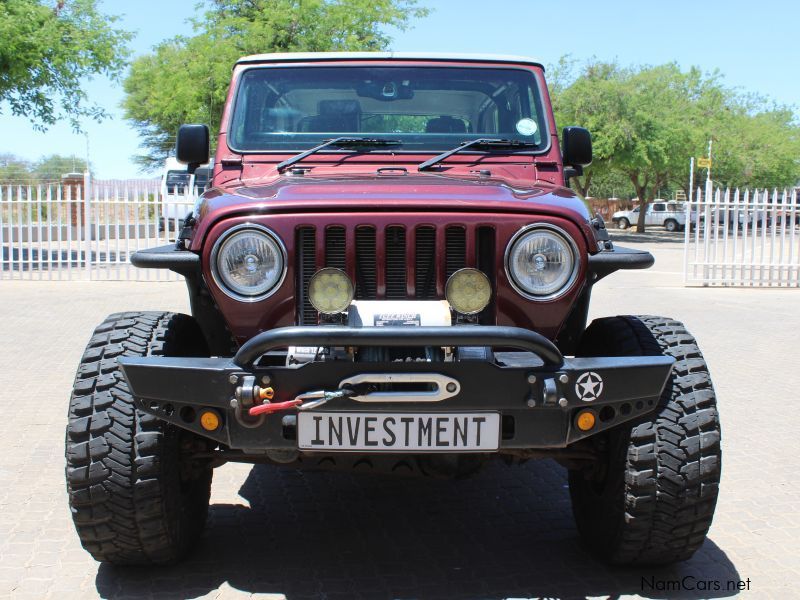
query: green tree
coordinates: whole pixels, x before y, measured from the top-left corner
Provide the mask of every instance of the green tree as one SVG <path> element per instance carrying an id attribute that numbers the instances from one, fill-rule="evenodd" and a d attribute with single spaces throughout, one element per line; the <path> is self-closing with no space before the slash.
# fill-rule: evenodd
<path id="1" fill-rule="evenodd" d="M 82 173 L 86 170 L 87 165 L 85 160 L 74 155 L 70 156 L 54 155 L 56 154 L 43 157 L 34 164 L 31 170 L 32 177 L 40 181 L 60 181 L 63 175 L 69 173 Z"/>
<path id="2" fill-rule="evenodd" d="M 725 119 L 718 119 L 716 127 L 704 130 L 705 138 L 697 144 L 701 148 L 694 156 L 705 156 L 708 140 L 713 138 L 712 167 L 712 177 L 716 184 L 729 187 L 770 188 L 793 187 L 800 179 L 800 128 L 792 111 L 784 107 L 773 107 L 760 100 L 755 104 L 748 102 L 729 111 Z M 678 177 L 682 187 L 686 190 L 689 174 L 687 164 Z M 696 183 L 706 175 L 701 170 L 695 178 Z"/>
<path id="3" fill-rule="evenodd" d="M 84 117 L 101 118 L 106 114 L 98 105 L 90 103 L 82 86 L 84 78 L 96 75 L 107 75 L 113 79 L 120 75 L 126 64 L 128 33 L 114 28 L 115 18 L 98 12 L 95 0 L 1 0 L 0 5 L 0 113 L 3 104 L 7 104 L 12 114 L 26 117 L 39 129 L 45 129 L 60 119 L 68 118 L 75 129 L 80 129 L 80 119 Z"/>
<path id="4" fill-rule="evenodd" d="M 688 191 L 689 157 L 705 155 L 709 138 L 714 140 L 714 179 L 724 185 L 792 185 L 800 176 L 800 149 L 799 128 L 792 112 L 786 108 L 770 106 L 764 99 L 745 95 L 724 86 L 718 73 L 705 74 L 695 67 L 684 72 L 675 63 L 657 66 L 623 68 L 615 63 L 592 62 L 585 65 L 578 77 L 570 77 L 571 62 L 564 60 L 556 67 L 556 85 L 551 88 L 557 120 L 560 124 L 583 124 L 592 131 L 596 160 L 581 178 L 572 181 L 579 193 L 588 194 L 594 181 L 614 180 L 620 173 L 627 177 L 643 207 L 639 216 L 639 229 L 644 230 L 644 208 L 660 191 L 678 188 Z"/>
<path id="5" fill-rule="evenodd" d="M 232 65 L 243 55 L 270 52 L 379 50 L 387 48 L 391 40 L 384 31 L 387 26 L 406 30 L 412 19 L 425 16 L 428 10 L 416 6 L 417 0 L 213 0 L 211 9 L 193 23 L 194 36 L 177 37 L 157 45 L 152 53 L 136 59 L 124 84 L 126 95 L 123 105 L 126 117 L 140 133 L 145 154 L 136 158 L 144 168 L 155 168 L 172 150 L 178 125 L 188 122 L 208 123 L 212 130 L 212 139 L 216 135 L 227 93 Z"/>
<path id="6" fill-rule="evenodd" d="M 576 78 L 574 74 L 575 62 L 564 56 L 548 77 L 556 121 L 559 126 L 578 125 L 585 127 L 593 134 L 593 164 L 584 170 L 583 176 L 571 179 L 571 185 L 583 196 L 598 195 L 592 188 L 593 182 L 612 179 L 619 181 L 627 176 L 613 166 L 612 159 L 626 134 L 623 128 L 608 127 L 607 119 L 620 120 L 625 102 L 624 93 L 619 84 L 620 72 L 618 65 L 611 63 L 588 63 L 580 76 Z"/>
<path id="7" fill-rule="evenodd" d="M 0 185 L 5 185 L 27 183 L 31 177 L 31 164 L 27 161 L 15 155 L 6 153 L 0 154 Z"/>
<path id="8" fill-rule="evenodd" d="M 0 154 L 0 184 L 34 184 L 44 182 L 60 181 L 64 174 L 77 172 L 82 174 L 86 169 L 86 161 L 76 156 L 64 156 L 55 154 L 43 157 L 33 163 L 10 153 Z"/>
<path id="9" fill-rule="evenodd" d="M 629 199 L 635 196 L 635 191 L 629 179 L 626 174 L 612 167 L 590 169 L 589 174 L 590 175 L 589 186 L 584 195 L 599 198 L 620 198 Z"/>

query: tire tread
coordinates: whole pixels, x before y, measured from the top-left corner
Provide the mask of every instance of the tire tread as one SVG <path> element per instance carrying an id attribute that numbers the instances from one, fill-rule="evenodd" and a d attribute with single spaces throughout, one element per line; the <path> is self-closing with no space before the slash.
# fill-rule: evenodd
<path id="1" fill-rule="evenodd" d="M 611 539 L 595 539 L 598 530 L 589 530 L 579 505 L 575 513 L 580 528 L 590 546 L 615 564 L 666 564 L 687 559 L 702 545 L 711 524 L 718 494 L 721 466 L 720 428 L 715 395 L 708 368 L 694 339 L 680 322 L 669 318 L 653 316 L 621 316 L 599 319 L 587 329 L 579 351 L 581 356 L 603 356 L 667 355 L 674 357 L 676 361 L 656 412 L 640 422 L 635 422 L 628 431 L 621 429 L 614 435 L 627 435 L 627 446 L 624 450 L 623 463 L 616 466 L 624 469 L 623 519 L 610 523 Z M 570 475 L 574 506 L 585 499 L 575 497 L 581 486 L 572 482 L 580 476 Z M 617 515 L 607 514 L 600 517 L 615 520 Z"/>
<path id="2" fill-rule="evenodd" d="M 186 549 L 188 542 L 197 537 L 205 521 L 193 524 L 193 531 L 175 532 L 175 478 L 179 478 L 176 437 L 180 435 L 172 426 L 138 411 L 116 360 L 119 356 L 176 355 L 187 340 L 179 339 L 179 331 L 190 329 L 194 321 L 186 315 L 163 312 L 126 312 L 111 315 L 95 329 L 78 368 L 69 408 L 66 436 L 66 477 L 70 508 L 78 535 L 84 548 L 98 561 L 129 565 L 175 562 Z M 207 506 L 210 484 L 210 469 L 206 481 L 198 485 L 198 504 Z"/>

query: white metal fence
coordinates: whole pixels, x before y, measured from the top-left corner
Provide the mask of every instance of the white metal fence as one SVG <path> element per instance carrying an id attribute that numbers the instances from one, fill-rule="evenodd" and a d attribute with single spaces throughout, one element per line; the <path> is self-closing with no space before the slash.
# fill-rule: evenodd
<path id="1" fill-rule="evenodd" d="M 197 194 L 186 190 L 177 194 L 166 194 L 159 180 L 91 181 L 87 178 L 69 183 L 34 186 L 0 186 L 0 279 L 177 280 L 180 276 L 165 270 L 137 269 L 130 264 L 129 257 L 136 250 L 172 243 L 179 233 L 182 219 L 193 207 Z M 686 285 L 719 285 L 800 287 L 800 209 L 796 192 L 709 189 L 686 203 L 686 216 L 684 272 Z"/>
<path id="2" fill-rule="evenodd" d="M 187 191 L 180 194 L 166 194 L 158 180 L 89 181 L 88 177 L 81 181 L 57 185 L 27 186 L 0 186 L 0 279 L 95 279 L 110 280 L 131 279 L 154 280 L 174 280 L 180 277 L 168 271 L 138 269 L 130 265 L 129 257 L 136 250 L 168 244 L 176 239 L 182 219 L 193 207 L 196 195 Z"/>
<path id="3" fill-rule="evenodd" d="M 686 205 L 687 222 L 692 225 L 685 230 L 684 276 L 686 285 L 723 286 L 745 286 L 800 287 L 800 209 L 797 191 L 712 189 L 708 185 L 705 192 L 698 190 L 693 200 Z"/>

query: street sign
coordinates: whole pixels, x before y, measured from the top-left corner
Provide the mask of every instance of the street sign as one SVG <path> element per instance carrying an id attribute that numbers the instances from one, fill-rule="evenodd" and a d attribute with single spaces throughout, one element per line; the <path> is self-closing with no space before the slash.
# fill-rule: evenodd
<path id="1" fill-rule="evenodd" d="M 710 168 L 712 163 L 711 159 L 709 158 L 698 158 L 697 160 L 697 164 L 698 168 Z"/>

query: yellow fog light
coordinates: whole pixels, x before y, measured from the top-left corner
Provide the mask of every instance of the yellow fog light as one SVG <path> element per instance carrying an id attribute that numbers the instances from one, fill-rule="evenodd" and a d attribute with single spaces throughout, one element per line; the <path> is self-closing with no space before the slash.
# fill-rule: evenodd
<path id="1" fill-rule="evenodd" d="M 470 268 L 465 268 L 457 271 L 451 275 L 446 284 L 445 294 L 448 301 L 456 312 L 469 315 L 479 313 L 489 304 L 491 297 L 491 285 L 487 276 L 479 270 Z"/>
<path id="2" fill-rule="evenodd" d="M 204 410 L 201 414 L 200 419 L 200 423 L 203 428 L 208 431 L 213 431 L 217 430 L 220 426 L 221 421 L 219 415 L 215 411 L 211 410 Z"/>
<path id="3" fill-rule="evenodd" d="M 317 271 L 310 280 L 308 291 L 310 301 L 316 310 L 324 314 L 334 314 L 344 312 L 348 308 L 354 297 L 354 287 L 348 276 L 341 270 L 328 267 Z"/>
<path id="4" fill-rule="evenodd" d="M 582 410 L 578 415 L 576 421 L 577 427 L 582 431 L 587 431 L 591 429 L 595 426 L 596 420 L 595 413 L 591 410 Z"/>

